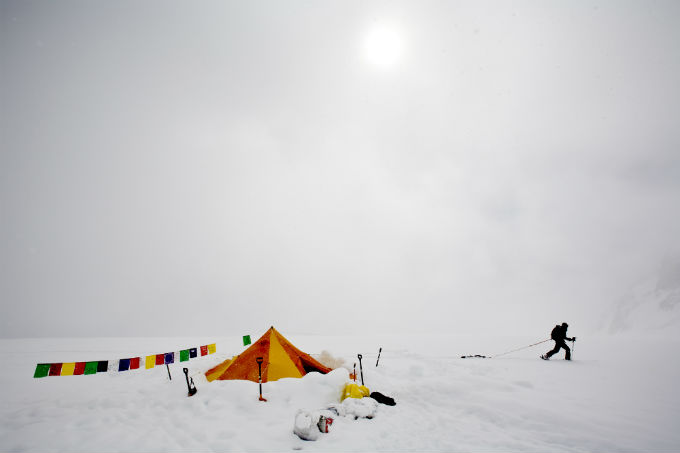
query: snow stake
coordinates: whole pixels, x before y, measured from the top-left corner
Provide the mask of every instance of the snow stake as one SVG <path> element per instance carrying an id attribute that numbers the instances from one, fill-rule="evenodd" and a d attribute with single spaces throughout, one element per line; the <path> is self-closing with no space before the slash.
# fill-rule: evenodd
<path id="1" fill-rule="evenodd" d="M 378 363 L 379 363 L 380 356 L 382 349 L 380 346 L 379 351 L 376 363 L 376 367 L 378 367 Z"/>
<path id="2" fill-rule="evenodd" d="M 259 377 L 258 381 L 259 383 L 259 393 L 260 391 L 259 397 L 259 401 L 264 401 L 266 402 L 267 400 L 263 398 L 262 393 L 262 374 L 261 376 L 262 369 L 263 357 L 258 357 L 257 356 L 256 361 L 258 365 Z"/>
<path id="3" fill-rule="evenodd" d="M 366 385 L 364 383 L 363 371 L 362 364 L 361 359 L 362 361 L 362 355 L 360 354 L 358 354 L 359 366 L 360 364 L 361 379 L 362 385 Z"/>
<path id="4" fill-rule="evenodd" d="M 169 366 L 166 362 L 166 366 L 168 374 L 169 380 L 173 379 L 171 378 L 171 374 L 169 368 Z"/>
<path id="5" fill-rule="evenodd" d="M 188 374 L 188 368 L 183 368 L 183 371 L 185 375 L 188 388 L 188 396 L 190 397 L 197 393 L 197 389 L 194 384 L 193 379 L 194 378 L 189 379 Z"/>

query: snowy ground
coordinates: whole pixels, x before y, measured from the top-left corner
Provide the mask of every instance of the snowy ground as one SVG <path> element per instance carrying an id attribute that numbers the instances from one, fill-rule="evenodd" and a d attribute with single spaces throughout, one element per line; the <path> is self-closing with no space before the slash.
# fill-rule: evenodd
<path id="1" fill-rule="evenodd" d="M 283 329 L 282 334 L 306 352 L 314 354 L 325 350 L 346 360 L 350 369 L 358 352 L 363 354 L 366 386 L 397 399 L 396 407 L 381 406 L 374 420 L 335 419 L 330 432 L 315 442 L 303 442 L 292 433 L 294 418 L 297 409 L 317 410 L 337 400 L 346 374 L 338 372 L 264 384 L 266 403 L 258 402 L 257 384 L 243 381 L 206 382 L 199 374 L 224 359 L 243 350 L 239 338 L 178 338 L 40 339 L 0 340 L 3 400 L 0 410 L 0 451 L 20 452 L 207 451 L 567 451 L 649 452 L 680 451 L 680 358 L 675 351 L 680 341 L 626 337 L 578 338 L 573 362 L 560 360 L 542 361 L 537 356 L 549 349 L 549 343 L 494 359 L 460 359 L 461 354 L 496 354 L 543 339 L 539 338 L 481 338 L 453 336 L 326 337 L 293 335 Z M 172 365 L 173 381 L 168 380 L 165 367 L 117 373 L 32 379 L 35 363 L 115 359 L 217 342 L 217 353 L 188 363 L 199 393 L 188 399 L 180 364 Z M 379 368 L 374 367 L 378 346 L 384 347 Z"/>

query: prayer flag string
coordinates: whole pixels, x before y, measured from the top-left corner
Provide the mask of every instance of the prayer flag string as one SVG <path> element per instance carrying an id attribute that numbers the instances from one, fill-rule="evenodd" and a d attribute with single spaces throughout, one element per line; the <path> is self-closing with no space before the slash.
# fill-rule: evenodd
<path id="1" fill-rule="evenodd" d="M 210 354 L 216 353 L 216 343 L 184 349 L 177 352 L 170 352 L 144 356 L 133 357 L 114 360 L 106 360 L 82 362 L 48 363 L 41 363 L 37 364 L 34 372 L 34 378 L 40 378 L 50 376 L 61 376 L 88 375 L 112 371 L 121 372 L 143 368 L 148 370 L 157 366 L 176 363 L 174 361 L 184 362 Z"/>

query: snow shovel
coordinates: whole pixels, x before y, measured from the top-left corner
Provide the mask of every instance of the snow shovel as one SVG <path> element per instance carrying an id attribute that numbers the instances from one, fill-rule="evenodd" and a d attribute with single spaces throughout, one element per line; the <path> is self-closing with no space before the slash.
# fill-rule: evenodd
<path id="1" fill-rule="evenodd" d="M 358 358 L 360 367 L 361 378 L 362 386 L 365 385 L 364 382 L 363 371 L 362 364 L 361 359 L 362 361 L 362 355 L 360 354 L 358 354 Z"/>
<path id="2" fill-rule="evenodd" d="M 263 357 L 258 357 L 257 356 L 256 361 L 258 365 L 259 375 L 259 381 L 258 379 L 259 385 L 259 393 L 260 391 L 259 397 L 259 401 L 263 401 L 266 402 L 267 400 L 263 398 L 262 393 L 262 374 L 261 376 L 262 369 Z"/>
<path id="3" fill-rule="evenodd" d="M 190 379 L 188 376 L 188 368 L 183 368 L 183 372 L 184 372 L 188 388 L 188 396 L 190 397 L 197 393 L 197 389 L 194 384 L 193 379 L 192 377 L 190 381 Z"/>

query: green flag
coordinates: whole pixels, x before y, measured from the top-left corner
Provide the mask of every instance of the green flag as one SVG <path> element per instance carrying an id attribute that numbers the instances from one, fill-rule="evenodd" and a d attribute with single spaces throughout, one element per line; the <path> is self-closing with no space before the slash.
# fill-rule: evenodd
<path id="1" fill-rule="evenodd" d="M 48 374 L 50 370 L 51 366 L 51 364 L 38 364 L 35 371 L 34 376 L 34 378 L 39 378 L 46 377 Z"/>
<path id="2" fill-rule="evenodd" d="M 187 361 L 189 360 L 190 356 L 189 350 L 188 349 L 186 350 L 181 350 L 180 353 L 180 362 Z"/>
<path id="3" fill-rule="evenodd" d="M 251 344 L 251 340 L 250 335 L 246 335 L 244 336 L 243 337 L 243 345 L 245 346 Z"/>
<path id="4" fill-rule="evenodd" d="M 99 362 L 98 361 L 94 361 L 92 362 L 87 362 L 85 367 L 84 374 L 87 375 L 96 374 L 97 372 Z"/>

